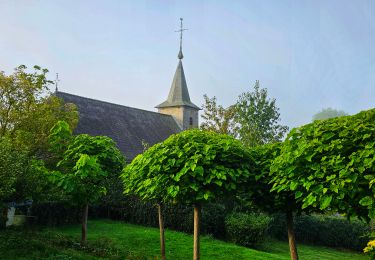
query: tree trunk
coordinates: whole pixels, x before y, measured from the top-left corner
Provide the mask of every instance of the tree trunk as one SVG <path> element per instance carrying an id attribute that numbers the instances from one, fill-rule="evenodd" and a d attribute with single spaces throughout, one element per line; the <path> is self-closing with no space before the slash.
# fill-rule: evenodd
<path id="1" fill-rule="evenodd" d="M 84 245 L 86 243 L 87 239 L 87 227 L 88 211 L 88 204 L 87 204 L 83 207 L 82 224 L 82 230 L 81 245 Z"/>
<path id="2" fill-rule="evenodd" d="M 161 204 L 157 204 L 158 210 L 159 223 L 160 235 L 160 239 L 161 255 L 161 259 L 163 260 L 167 259 L 165 257 L 165 244 L 164 227 L 164 222 L 162 213 L 162 209 Z"/>
<path id="3" fill-rule="evenodd" d="M 200 260 L 200 243 L 199 238 L 200 230 L 200 221 L 201 209 L 200 205 L 195 205 L 194 208 L 194 240 L 193 259 L 196 260 Z"/>
<path id="4" fill-rule="evenodd" d="M 296 244 L 295 239 L 294 227 L 293 220 L 293 211 L 291 210 L 287 210 L 286 216 L 287 220 L 288 242 L 289 240 L 290 255 L 292 260 L 298 260 L 298 256 Z"/>

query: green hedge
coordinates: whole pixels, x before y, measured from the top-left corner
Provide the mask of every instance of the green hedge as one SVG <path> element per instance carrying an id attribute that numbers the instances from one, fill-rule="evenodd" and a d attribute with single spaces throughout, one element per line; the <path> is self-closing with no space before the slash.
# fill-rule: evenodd
<path id="1" fill-rule="evenodd" d="M 296 237 L 297 242 L 299 242 L 325 246 L 351 249 L 361 251 L 365 246 L 368 241 L 368 234 L 370 231 L 370 225 L 358 220 L 349 221 L 345 218 L 340 216 L 324 215 L 302 215 L 296 217 L 294 221 Z M 270 235 L 278 239 L 287 239 L 285 215 L 279 214 L 273 216 L 269 232 Z"/>
<path id="2" fill-rule="evenodd" d="M 251 213 L 233 213 L 228 216 L 225 221 L 225 227 L 227 235 L 228 240 L 237 244 L 249 247 L 255 246 L 261 242 L 265 239 L 271 218 L 265 214 Z"/>
<path id="3" fill-rule="evenodd" d="M 67 203 L 63 202 L 46 202 L 44 203 L 33 204 L 31 208 L 31 215 L 36 217 L 35 223 L 41 225 L 55 226 L 59 225 L 68 224 L 79 223 L 81 219 L 81 210 L 77 207 L 72 206 Z"/>
<path id="4" fill-rule="evenodd" d="M 156 227 L 158 227 L 157 209 L 154 204 L 140 201 L 138 198 L 128 198 L 116 207 L 112 207 L 108 210 L 109 214 L 112 219 L 122 220 L 130 223 Z M 201 231 L 204 234 L 210 234 L 217 238 L 225 238 L 225 221 L 226 211 L 225 206 L 219 203 L 210 203 L 202 206 Z M 185 205 L 164 205 L 163 208 L 165 227 L 171 229 L 188 233 L 193 233 L 193 207 Z M 105 214 L 100 216 L 106 216 Z"/>
<path id="5" fill-rule="evenodd" d="M 297 242 L 358 250 L 362 250 L 368 241 L 369 225 L 358 220 L 349 222 L 344 218 L 337 216 L 331 216 L 313 215 L 311 216 L 304 215 L 295 217 L 295 229 Z M 154 205 L 150 203 L 145 203 L 136 198 L 128 197 L 115 207 L 103 206 L 89 207 L 89 218 L 92 219 L 97 217 L 108 218 L 125 221 L 130 223 L 154 227 L 158 227 L 157 211 Z M 37 223 L 41 225 L 57 225 L 80 222 L 81 214 L 81 209 L 62 202 L 47 202 L 49 203 L 34 204 L 31 209 L 32 216 L 37 216 Z M 228 215 L 228 208 L 219 203 L 206 204 L 202 208 L 202 234 L 210 234 L 217 238 L 235 240 L 233 231 L 229 230 L 228 219 L 234 214 Z M 193 209 L 191 206 L 179 205 L 168 205 L 164 207 L 165 227 L 170 229 L 189 233 L 193 233 Z M 287 239 L 285 215 L 279 214 L 273 216 L 268 230 L 268 234 L 273 237 L 279 239 Z M 256 222 L 256 215 L 250 213 L 249 223 Z M 239 241 L 243 239 L 240 231 L 238 231 L 240 235 Z M 259 217 L 261 221 L 264 215 L 259 214 Z M 248 217 L 241 215 L 241 219 L 245 219 Z M 247 229 L 247 224 L 242 226 Z M 227 215 L 227 227 L 225 221 Z"/>

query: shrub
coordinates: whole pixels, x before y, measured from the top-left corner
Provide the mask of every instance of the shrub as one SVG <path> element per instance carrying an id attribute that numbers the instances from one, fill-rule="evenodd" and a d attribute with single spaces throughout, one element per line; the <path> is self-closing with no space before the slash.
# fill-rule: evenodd
<path id="1" fill-rule="evenodd" d="M 294 221 L 297 242 L 299 242 L 325 246 L 351 249 L 360 251 L 365 247 L 368 240 L 368 235 L 370 228 L 368 224 L 356 219 L 349 222 L 347 219 L 341 216 L 327 215 L 302 215 L 296 217 Z M 277 214 L 273 216 L 269 231 L 270 235 L 278 239 L 287 239 L 285 215 L 281 214 Z"/>
<path id="2" fill-rule="evenodd" d="M 40 225 L 45 225 L 54 226 L 58 225 L 67 224 L 79 223 L 81 219 L 81 211 L 79 207 L 73 206 L 65 202 L 45 202 L 43 203 L 33 204 L 31 208 L 31 215 L 36 217 L 36 223 Z"/>
<path id="3" fill-rule="evenodd" d="M 100 207 L 100 217 L 106 217 L 110 216 L 111 219 L 124 221 L 135 224 L 156 227 L 158 227 L 157 209 L 153 203 L 145 202 L 135 197 L 127 197 L 115 207 Z M 215 237 L 220 238 L 224 238 L 225 234 L 225 217 L 227 213 L 226 207 L 220 203 L 208 203 L 202 206 L 202 223 L 201 230 L 203 234 L 211 234 Z M 193 207 L 185 205 L 172 205 L 163 205 L 164 222 L 166 228 L 187 233 L 193 233 Z"/>
<path id="4" fill-rule="evenodd" d="M 365 253 L 371 256 L 371 259 L 375 259 L 375 240 L 372 240 L 368 242 L 366 247 L 363 249 L 364 253 Z"/>
<path id="5" fill-rule="evenodd" d="M 252 247 L 263 241 L 266 235 L 271 219 L 270 217 L 264 214 L 250 213 L 234 213 L 226 217 L 225 224 L 227 235 L 228 240 L 237 244 L 249 247 Z"/>

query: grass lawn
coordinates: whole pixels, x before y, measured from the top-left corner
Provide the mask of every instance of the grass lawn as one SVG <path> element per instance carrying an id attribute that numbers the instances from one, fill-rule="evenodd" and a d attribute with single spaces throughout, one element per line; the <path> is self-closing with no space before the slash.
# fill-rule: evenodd
<path id="1" fill-rule="evenodd" d="M 44 229 L 40 231 L 29 231 L 22 233 L 18 231 L 7 231 L 0 234 L 0 259 L 7 259 L 156 259 L 159 254 L 159 233 L 158 229 L 139 226 L 108 220 L 93 220 L 88 223 L 88 246 L 82 249 L 77 243 L 80 236 L 80 225 L 74 225 Z M 255 259 L 289 259 L 288 243 L 279 241 L 268 241 L 264 243 L 256 250 L 235 245 L 203 236 L 201 240 L 201 259 Z M 362 254 L 349 251 L 337 250 L 329 248 L 304 245 L 298 245 L 300 259 L 328 259 L 346 260 L 371 259 Z M 192 235 L 166 230 L 166 249 L 167 259 L 192 259 Z"/>

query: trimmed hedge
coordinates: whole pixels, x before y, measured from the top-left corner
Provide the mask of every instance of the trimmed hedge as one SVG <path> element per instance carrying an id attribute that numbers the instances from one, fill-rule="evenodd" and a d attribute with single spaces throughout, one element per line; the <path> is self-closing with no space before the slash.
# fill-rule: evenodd
<path id="1" fill-rule="evenodd" d="M 264 214 L 252 213 L 233 213 L 228 216 L 225 221 L 227 237 L 228 240 L 237 244 L 249 247 L 255 246 L 264 240 L 266 236 L 269 225 L 271 221 L 270 217 Z"/>
<path id="2" fill-rule="evenodd" d="M 368 240 L 368 235 L 370 231 L 370 227 L 367 223 L 357 220 L 353 220 L 349 222 L 346 218 L 340 216 L 324 215 L 303 215 L 299 216 L 296 216 L 294 220 L 296 238 L 297 242 L 333 247 L 351 249 L 360 251 L 365 247 Z M 269 233 L 274 238 L 286 240 L 287 236 L 285 215 L 279 214 L 273 215 L 273 219 L 270 226 Z"/>
<path id="3" fill-rule="evenodd" d="M 81 219 L 81 210 L 77 207 L 72 206 L 65 202 L 44 202 L 46 203 L 33 204 L 31 208 L 31 215 L 36 217 L 35 223 L 39 225 L 55 226 L 59 225 L 79 223 Z"/>
<path id="4" fill-rule="evenodd" d="M 304 243 L 357 250 L 362 250 L 368 241 L 368 234 L 370 231 L 370 226 L 363 222 L 356 220 L 349 222 L 345 218 L 338 216 L 313 215 L 309 216 L 305 215 L 295 217 L 295 229 L 297 242 Z M 128 197 L 115 207 L 103 206 L 89 207 L 89 217 L 90 219 L 99 217 L 125 221 L 130 223 L 154 227 L 158 227 L 157 211 L 154 205 L 150 203 L 145 203 L 134 197 Z M 81 218 L 81 209 L 62 202 L 47 202 L 49 203 L 34 204 L 31 209 L 31 214 L 37 217 L 37 224 L 44 225 L 59 225 L 71 223 L 79 223 Z M 229 234 L 228 220 L 230 216 L 248 213 L 240 213 L 228 214 L 228 208 L 219 203 L 206 204 L 202 208 L 202 217 L 201 230 L 202 234 L 210 234 L 217 238 L 233 240 L 234 233 Z M 165 227 L 170 229 L 189 233 L 193 233 L 193 209 L 191 206 L 179 205 L 168 205 L 164 207 Z M 271 215 L 272 219 L 267 233 L 274 238 L 285 240 L 287 238 L 286 223 L 284 214 Z M 256 214 L 250 214 L 252 216 L 250 221 L 254 221 Z M 258 214 L 262 220 L 264 215 Z M 227 227 L 225 221 L 227 215 Z M 238 240 L 244 240 L 240 236 Z M 248 218 L 244 216 L 241 218 Z"/>
<path id="5" fill-rule="evenodd" d="M 110 215 L 110 218 L 125 221 L 130 223 L 156 227 L 158 227 L 157 209 L 154 204 L 142 201 L 135 197 L 131 197 L 123 201 L 120 206 L 111 208 L 107 211 L 111 213 L 100 216 L 106 216 Z M 204 234 L 210 234 L 218 238 L 225 238 L 225 223 L 226 209 L 224 205 L 217 203 L 209 203 L 202 206 L 201 231 Z M 164 205 L 163 208 L 164 220 L 165 228 L 167 228 L 187 233 L 193 233 L 193 207 L 184 205 Z"/>

